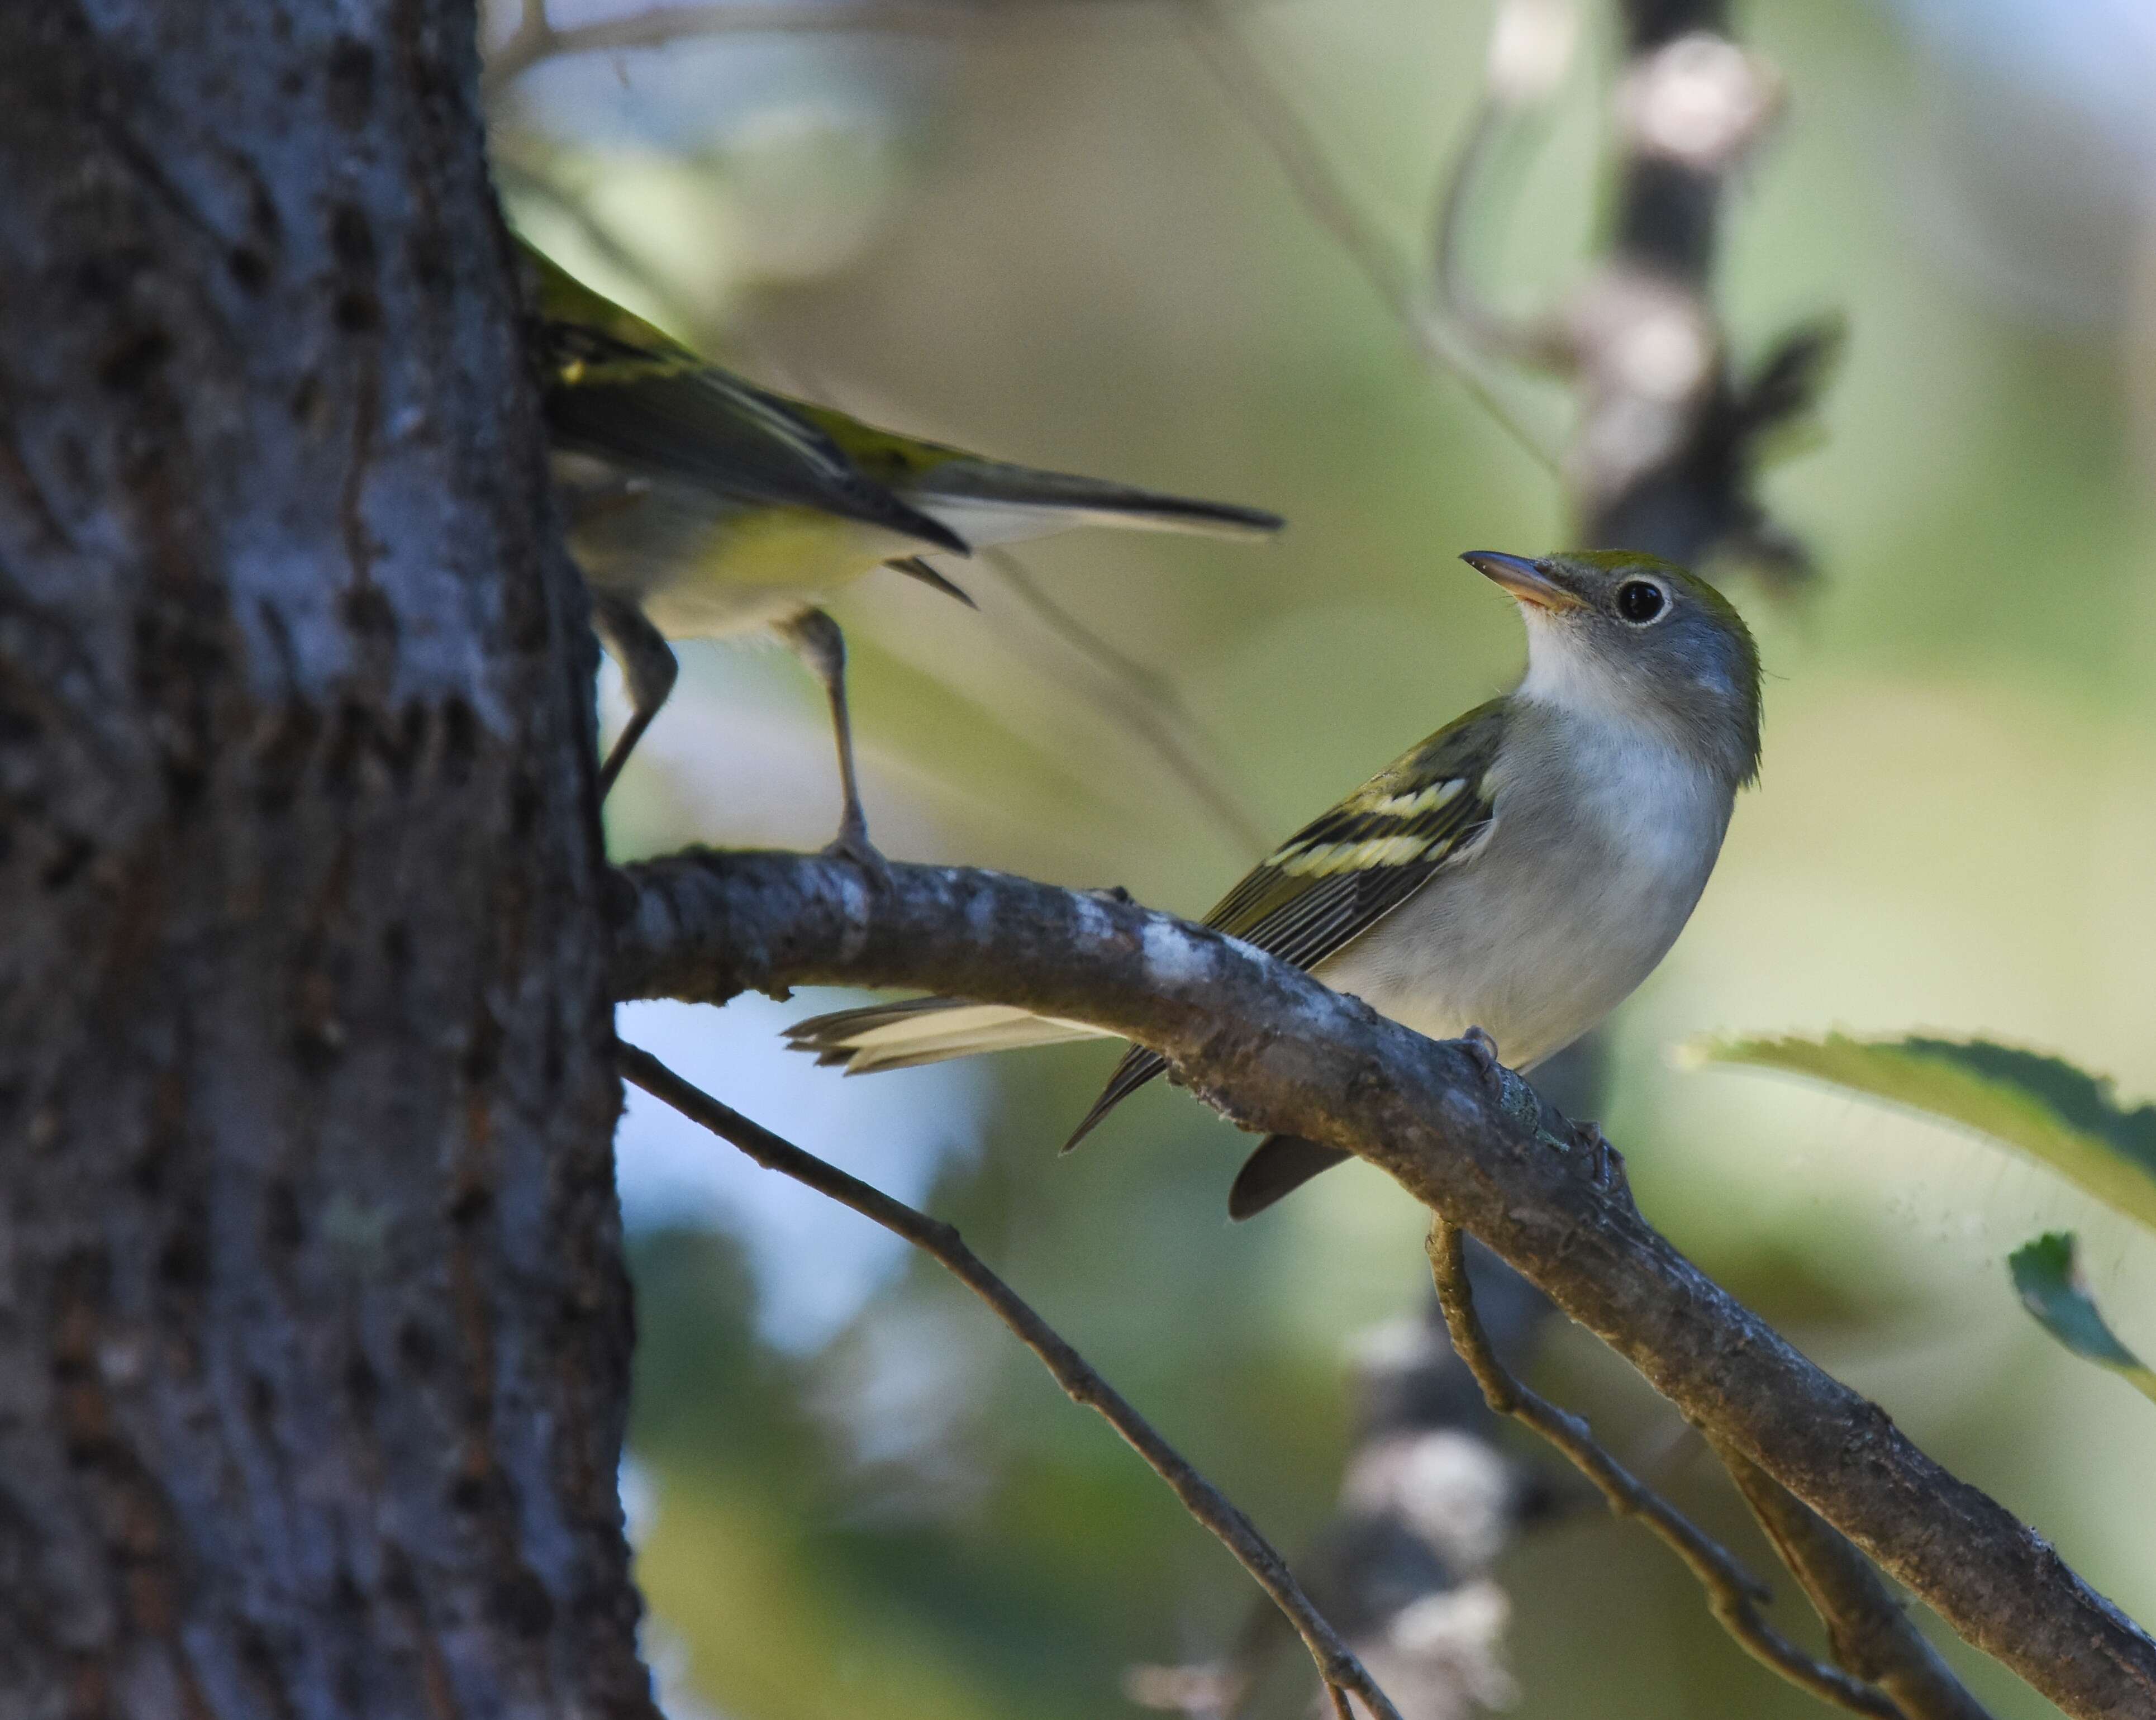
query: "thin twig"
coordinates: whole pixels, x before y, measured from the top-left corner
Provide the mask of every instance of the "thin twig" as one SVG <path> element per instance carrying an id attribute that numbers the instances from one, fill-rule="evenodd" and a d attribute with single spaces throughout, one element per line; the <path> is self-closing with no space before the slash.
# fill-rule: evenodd
<path id="1" fill-rule="evenodd" d="M 1514 1379 L 1496 1355 L 1475 1309 L 1460 1228 L 1434 1214 L 1427 1247 L 1437 1292 L 1455 1349 L 1476 1378 L 1493 1411 L 1521 1420 L 1564 1454 L 1604 1495 L 1615 1514 L 1638 1517 L 1680 1557 L 1707 1589 L 1712 1612 L 1747 1652 L 1790 1681 L 1850 1712 L 1889 1720 L 1906 1720 L 1900 1707 L 1882 1692 L 1812 1657 L 1784 1638 L 1761 1615 L 1758 1608 L 1771 1597 L 1762 1584 L 1715 1541 L 1626 1470 L 1594 1438 L 1584 1420 L 1555 1406 Z"/>
<path id="2" fill-rule="evenodd" d="M 1268 851 L 1270 845 L 1266 834 L 1219 779 L 1219 770 L 1198 756 L 1183 737 L 1201 732 L 1170 680 L 1122 651 L 1049 597 L 1016 557 L 1002 550 L 990 549 L 977 552 L 977 559 L 993 570 L 1012 592 L 1053 633 L 1105 678 L 1133 696 L 1136 704 L 1106 706 L 1111 715 L 1153 747 L 1235 846 L 1251 860 Z"/>
<path id="3" fill-rule="evenodd" d="M 1572 368 L 1573 354 L 1560 327 L 1547 321 L 1512 317 L 1499 311 L 1476 289 L 1466 261 L 1467 220 L 1483 167 L 1492 151 L 1508 107 L 1486 96 L 1441 187 L 1435 223 L 1433 282 L 1438 306 L 1473 347 L 1491 357 L 1562 375 Z"/>
<path id="4" fill-rule="evenodd" d="M 1550 439 L 1540 435 L 1500 400 L 1471 353 L 1463 350 L 1436 316 L 1418 275 L 1404 254 L 1368 216 L 1331 166 L 1322 147 L 1265 66 L 1221 14 L 1216 0 L 1184 0 L 1183 13 L 1192 43 L 1221 89 L 1270 152 L 1312 218 L 1361 272 L 1426 362 L 1451 375 L 1533 460 L 1553 476 L 1559 473 L 1559 454 Z"/>
<path id="5" fill-rule="evenodd" d="M 525 0 L 519 25 L 489 59 L 482 75 L 482 96 L 490 97 L 542 60 L 582 54 L 662 47 L 680 40 L 722 34 L 762 33 L 813 33 L 860 32 L 937 35 L 969 28 L 982 18 L 1010 9 L 973 0 L 701 0 L 701 3 L 660 5 L 630 15 L 562 28 L 551 24 L 543 0 Z"/>
<path id="6" fill-rule="evenodd" d="M 1835 1656 L 1849 1671 L 1885 1691 L 1911 1720 L 1989 1720 L 1989 1717 L 1912 1623 L 1886 1581 L 1857 1548 L 1743 1453 L 1718 1442 L 1714 1448 L 1784 1563 L 1796 1578 L 1826 1628 Z"/>
<path id="7" fill-rule="evenodd" d="M 682 1079 L 646 1051 L 625 1043 L 618 1048 L 618 1065 L 623 1077 L 736 1146 L 758 1163 L 793 1178 L 859 1213 L 932 1255 L 983 1300 L 1017 1337 L 1038 1356 L 1072 1400 L 1097 1411 L 1173 1490 L 1188 1511 L 1223 1543 L 1286 1615 L 1308 1650 L 1331 1697 L 1337 1720 L 1356 1720 L 1348 1697 L 1359 1697 L 1377 1720 L 1402 1720 L 1395 1707 L 1305 1594 L 1285 1562 L 1246 1516 L 1172 1447 L 1075 1349 L 966 1246 L 955 1227 L 914 1209 L 775 1135 Z"/>

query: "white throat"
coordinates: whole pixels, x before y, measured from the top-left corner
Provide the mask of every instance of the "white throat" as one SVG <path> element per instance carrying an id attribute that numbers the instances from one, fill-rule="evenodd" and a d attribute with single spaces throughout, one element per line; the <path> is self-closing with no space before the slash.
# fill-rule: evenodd
<path id="1" fill-rule="evenodd" d="M 1529 644 L 1528 667 L 1515 695 L 1565 713 L 1620 726 L 1651 727 L 1651 719 L 1640 708 L 1638 701 L 1600 654 L 1582 648 L 1572 629 L 1564 622 L 1547 619 L 1542 612 L 1522 603 Z"/>
<path id="2" fill-rule="evenodd" d="M 1548 781 L 1574 817 L 1597 831 L 1620 866 L 1669 878 L 1680 889 L 1697 890 L 1711 867 L 1728 819 L 1733 791 L 1641 697 L 1639 686 L 1599 652 L 1581 648 L 1566 625 L 1529 614 L 1530 665 L 1515 696 L 1548 713 L 1553 728 L 1543 742 Z"/>

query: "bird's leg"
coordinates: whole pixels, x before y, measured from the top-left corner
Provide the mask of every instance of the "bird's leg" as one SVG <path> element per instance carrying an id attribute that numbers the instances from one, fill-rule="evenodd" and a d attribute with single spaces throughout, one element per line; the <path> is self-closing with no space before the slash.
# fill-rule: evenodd
<path id="1" fill-rule="evenodd" d="M 1598 1122 L 1589 1121 L 1576 1125 L 1576 1137 L 1589 1156 L 1589 1174 L 1595 1185 L 1608 1190 L 1630 1192 L 1624 1157 L 1605 1137 Z"/>
<path id="2" fill-rule="evenodd" d="M 845 646 L 839 625 L 824 611 L 810 608 L 797 617 L 779 624 L 777 630 L 823 683 L 829 699 L 837 749 L 843 798 L 842 815 L 839 832 L 824 852 L 851 860 L 877 876 L 887 871 L 886 862 L 870 842 L 858 788 L 845 685 Z"/>
<path id="3" fill-rule="evenodd" d="M 1501 1063 L 1497 1044 L 1486 1030 L 1478 1025 L 1470 1025 L 1460 1036 L 1459 1042 L 1476 1065 L 1486 1082 L 1496 1084 L 1501 1078 Z"/>
<path id="4" fill-rule="evenodd" d="M 594 590 L 593 593 L 593 625 L 621 668 L 631 705 L 631 716 L 604 760 L 598 775 L 598 793 L 603 802 L 644 732 L 670 695 L 678 674 L 678 661 L 664 636 L 633 601 L 622 595 Z"/>

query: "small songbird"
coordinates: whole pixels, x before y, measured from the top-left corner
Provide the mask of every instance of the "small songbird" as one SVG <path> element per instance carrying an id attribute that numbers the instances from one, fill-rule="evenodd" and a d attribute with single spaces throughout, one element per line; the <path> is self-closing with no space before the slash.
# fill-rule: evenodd
<path id="1" fill-rule="evenodd" d="M 1514 691 L 1462 715 L 1282 844 L 1208 914 L 1205 923 L 1269 952 L 1430 1038 L 1466 1037 L 1485 1055 L 1528 1070 L 1594 1027 L 1656 968 L 1686 923 L 1717 860 L 1738 789 L 1757 777 L 1761 720 L 1759 662 L 1751 635 L 1736 610 L 1705 580 L 1639 552 L 1598 551 L 1539 558 L 1473 552 L 1462 558 L 1515 598 L 1527 625 L 1529 666 Z M 957 999 L 929 998 L 805 1019 L 788 1031 L 792 1044 L 856 1073 L 1101 1035 L 1081 1024 Z M 1299 1137 L 1270 1136 L 1246 1161 L 1230 1192 L 1230 1214 L 1247 1218 L 1347 1155 Z M 1132 1047 L 1069 1142 L 1074 1146 L 1117 1103 L 1164 1069 L 1159 1055 Z"/>
<path id="2" fill-rule="evenodd" d="M 521 244 L 529 321 L 570 550 L 593 593 L 594 626 L 623 670 L 633 713 L 600 770 L 603 795 L 670 691 L 677 670 L 667 639 L 773 631 L 798 652 L 825 685 L 835 732 L 844 806 L 835 850 L 873 862 L 857 787 L 845 695 L 844 639 L 819 601 L 884 563 L 970 604 L 966 594 L 921 557 L 1016 542 L 1087 523 L 1245 536 L 1271 533 L 1283 522 L 1271 513 L 1010 465 L 866 425 L 839 412 L 762 389 L 716 366 L 579 281 L 529 244 Z"/>

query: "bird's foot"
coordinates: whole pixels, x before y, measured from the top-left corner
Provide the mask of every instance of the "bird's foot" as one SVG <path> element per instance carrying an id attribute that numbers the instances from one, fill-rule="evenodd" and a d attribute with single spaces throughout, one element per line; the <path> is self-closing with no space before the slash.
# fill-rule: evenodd
<path id="1" fill-rule="evenodd" d="M 1491 1035 L 1479 1025 L 1471 1025 L 1460 1037 L 1460 1044 L 1476 1065 L 1486 1084 L 1495 1086 L 1502 1081 L 1502 1067 L 1497 1045 Z"/>
<path id="2" fill-rule="evenodd" d="M 1629 1183 L 1623 1155 L 1608 1142 L 1598 1122 L 1589 1121 L 1576 1125 L 1575 1140 L 1589 1156 L 1589 1177 L 1597 1187 L 1610 1191 L 1629 1193 Z"/>
<path id="3" fill-rule="evenodd" d="M 870 840 L 865 820 L 843 820 L 839 832 L 821 852 L 825 857 L 846 862 L 862 872 L 874 886 L 886 887 L 892 881 L 889 862 Z"/>

